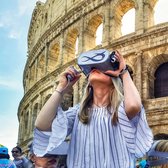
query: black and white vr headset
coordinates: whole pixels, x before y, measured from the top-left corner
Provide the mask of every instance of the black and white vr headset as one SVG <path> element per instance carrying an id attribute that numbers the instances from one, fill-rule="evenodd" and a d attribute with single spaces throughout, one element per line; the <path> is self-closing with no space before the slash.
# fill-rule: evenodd
<path id="1" fill-rule="evenodd" d="M 115 55 L 115 51 L 111 52 L 105 49 L 101 49 L 97 50 L 93 50 L 81 53 L 77 59 L 77 63 L 83 73 L 87 76 L 88 76 L 93 69 L 97 69 L 103 72 L 107 71 L 108 70 L 112 70 L 114 71 L 118 69 L 119 68 L 119 64 L 118 60 L 117 60 Z"/>

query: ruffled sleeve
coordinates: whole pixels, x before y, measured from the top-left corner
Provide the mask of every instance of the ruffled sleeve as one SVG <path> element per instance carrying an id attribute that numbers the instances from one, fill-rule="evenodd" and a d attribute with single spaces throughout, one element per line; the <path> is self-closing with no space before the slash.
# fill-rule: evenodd
<path id="1" fill-rule="evenodd" d="M 67 111 L 63 111 L 61 107 L 59 107 L 57 111 L 57 115 L 55 119 L 53 120 L 51 132 L 47 132 L 41 131 L 36 128 L 35 128 L 34 132 L 33 145 L 33 150 L 34 154 L 40 157 L 41 157 L 47 154 L 53 153 L 53 152 L 55 149 L 60 147 L 60 146 L 66 138 L 72 131 L 74 122 L 76 117 L 76 115 L 79 109 L 79 105 L 77 105 L 73 107 L 68 109 Z"/>
<path id="2" fill-rule="evenodd" d="M 144 107 L 142 105 L 141 111 L 131 120 L 129 120 L 124 109 L 124 106 L 122 102 L 121 104 L 118 111 L 119 123 L 125 142 L 130 153 L 134 154 L 137 158 L 142 157 L 146 154 L 146 152 L 150 149 L 153 142 L 153 136 L 151 131 L 148 125 L 146 118 Z"/>

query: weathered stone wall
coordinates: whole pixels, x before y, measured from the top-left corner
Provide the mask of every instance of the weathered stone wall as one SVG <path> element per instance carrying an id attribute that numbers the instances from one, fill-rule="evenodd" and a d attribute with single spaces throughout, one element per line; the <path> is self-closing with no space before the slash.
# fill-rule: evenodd
<path id="1" fill-rule="evenodd" d="M 49 0 L 45 3 L 38 2 L 33 12 L 28 35 L 28 57 L 23 76 L 25 94 L 20 103 L 18 111 L 19 125 L 19 129 L 18 144 L 20 145 L 26 150 L 28 142 L 31 140 L 34 123 L 35 119 L 41 108 L 52 93 L 57 83 L 57 77 L 64 69 L 70 65 L 76 65 L 76 61 L 75 46 L 77 38 L 79 39 L 78 48 L 78 54 L 86 50 L 104 48 L 111 50 L 119 50 L 126 59 L 127 63 L 132 71 L 133 79 L 141 95 L 146 111 L 149 124 L 154 134 L 163 133 L 168 133 L 168 121 L 165 119 L 168 118 L 168 97 L 156 98 L 154 96 L 154 74 L 158 67 L 163 63 L 168 62 L 168 23 L 154 25 L 154 17 L 153 13 L 156 0 L 150 0 L 146 1 L 142 0 L 84 0 Z M 135 32 L 134 32 L 123 37 L 121 33 L 121 20 L 125 13 L 134 7 L 135 11 Z M 72 93 L 64 97 L 63 105 L 65 109 L 70 105 L 78 103 L 81 97 L 86 81 L 84 77 L 76 84 Z M 103 37 L 102 44 L 98 46 L 95 45 L 96 31 L 101 22 L 103 24 Z"/>

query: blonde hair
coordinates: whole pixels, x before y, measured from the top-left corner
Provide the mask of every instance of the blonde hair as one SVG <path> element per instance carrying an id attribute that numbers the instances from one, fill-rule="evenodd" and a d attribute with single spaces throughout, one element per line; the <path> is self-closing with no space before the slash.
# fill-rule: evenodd
<path id="1" fill-rule="evenodd" d="M 110 105 L 109 103 L 108 108 L 110 108 L 112 116 L 112 122 L 113 124 L 117 124 L 118 118 L 118 108 L 120 104 L 124 97 L 123 94 L 123 88 L 121 80 L 119 77 L 112 77 L 112 81 L 114 86 L 114 90 L 112 91 L 111 92 L 109 97 L 110 101 Z M 81 102 L 80 112 L 79 115 L 79 119 L 82 123 L 87 124 L 89 123 L 91 114 L 90 113 L 90 108 L 92 107 L 93 101 L 93 90 L 92 86 L 89 85 L 89 82 L 86 87 L 84 95 Z"/>

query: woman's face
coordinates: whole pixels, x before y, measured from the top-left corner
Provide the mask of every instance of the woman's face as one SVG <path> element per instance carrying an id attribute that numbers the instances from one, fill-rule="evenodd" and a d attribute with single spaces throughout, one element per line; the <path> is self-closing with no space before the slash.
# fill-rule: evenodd
<path id="1" fill-rule="evenodd" d="M 100 71 L 96 69 L 95 69 L 93 70 L 92 70 L 89 76 L 88 80 L 90 84 L 94 87 L 94 84 L 105 84 L 106 86 L 110 85 L 109 86 L 113 85 L 111 78 L 112 77 L 110 77 L 107 75 L 106 75 Z"/>
<path id="2" fill-rule="evenodd" d="M 35 155 L 33 161 L 35 165 L 35 168 L 57 168 L 58 162 L 59 160 L 60 159 L 54 156 L 52 157 L 37 157 Z"/>
<path id="3" fill-rule="evenodd" d="M 11 152 L 14 159 L 15 158 L 16 159 L 21 156 L 21 155 L 20 151 L 16 148 L 13 148 Z"/>

